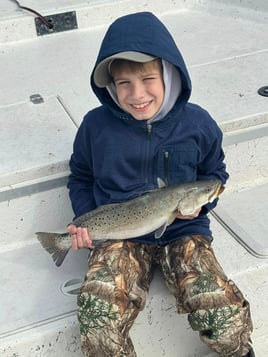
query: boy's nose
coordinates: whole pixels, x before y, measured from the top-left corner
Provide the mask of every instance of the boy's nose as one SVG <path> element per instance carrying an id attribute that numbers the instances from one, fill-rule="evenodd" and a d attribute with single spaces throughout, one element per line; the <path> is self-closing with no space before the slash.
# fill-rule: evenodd
<path id="1" fill-rule="evenodd" d="M 131 88 L 131 93 L 132 97 L 137 98 L 142 98 L 144 95 L 144 88 L 143 83 L 137 82 L 133 83 L 133 84 Z"/>

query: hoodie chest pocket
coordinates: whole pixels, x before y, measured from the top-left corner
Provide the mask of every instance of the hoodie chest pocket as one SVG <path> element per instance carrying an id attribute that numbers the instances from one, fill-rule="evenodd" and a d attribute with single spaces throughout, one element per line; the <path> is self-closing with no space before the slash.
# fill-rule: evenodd
<path id="1" fill-rule="evenodd" d="M 176 147 L 166 147 L 162 148 L 158 159 L 159 171 L 162 179 L 168 184 L 179 182 L 184 182 L 195 181 L 197 177 L 198 157 L 198 151 L 193 148 L 185 146 L 178 146 Z"/>

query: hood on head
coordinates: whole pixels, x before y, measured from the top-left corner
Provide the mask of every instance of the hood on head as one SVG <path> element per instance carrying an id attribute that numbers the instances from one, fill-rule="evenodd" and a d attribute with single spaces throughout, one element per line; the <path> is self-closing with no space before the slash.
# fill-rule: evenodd
<path id="1" fill-rule="evenodd" d="M 120 53 L 123 59 L 124 53 L 131 52 L 133 57 L 133 52 L 137 52 L 137 60 L 141 62 L 145 62 L 149 59 L 160 58 L 175 66 L 179 72 L 181 77 L 181 87 L 180 102 L 183 104 L 187 102 L 190 96 L 191 90 L 191 83 L 189 75 L 182 56 L 170 33 L 162 22 L 150 12 L 141 12 L 124 16 L 119 18 L 112 23 L 108 29 L 103 39 L 95 65 L 91 75 L 91 85 L 95 94 L 102 104 L 107 105 L 115 111 L 123 112 L 116 104 L 105 87 L 101 87 L 107 79 L 107 64 Z"/>

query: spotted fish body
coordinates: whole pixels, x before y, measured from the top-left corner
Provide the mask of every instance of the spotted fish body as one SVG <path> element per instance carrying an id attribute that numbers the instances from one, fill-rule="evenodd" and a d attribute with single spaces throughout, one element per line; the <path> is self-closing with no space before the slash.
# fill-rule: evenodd
<path id="1" fill-rule="evenodd" d="M 218 197 L 223 190 L 223 187 L 220 180 L 209 180 L 180 184 L 176 184 L 148 192 L 134 199 L 120 203 L 108 204 L 86 213 L 73 221 L 74 226 L 87 228 L 89 235 L 92 240 L 105 240 L 110 239 L 114 240 L 127 239 L 138 237 L 155 231 L 155 237 L 160 238 L 165 231 L 166 227 L 172 223 L 176 217 L 178 211 L 184 215 L 188 215 L 194 212 L 199 208 Z M 37 232 L 38 239 L 44 248 L 51 254 L 53 259 L 57 266 L 61 265 L 71 246 L 71 236 L 69 233 L 59 234 L 55 233 Z"/>

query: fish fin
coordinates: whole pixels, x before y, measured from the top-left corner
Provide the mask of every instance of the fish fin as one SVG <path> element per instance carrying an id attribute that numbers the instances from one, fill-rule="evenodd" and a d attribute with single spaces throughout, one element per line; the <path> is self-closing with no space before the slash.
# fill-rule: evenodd
<path id="1" fill-rule="evenodd" d="M 62 264 L 71 247 L 71 244 L 69 247 L 65 247 L 63 244 L 59 244 L 61 243 L 63 238 L 69 237 L 69 233 L 67 233 L 61 234 L 57 233 L 38 232 L 34 234 L 36 234 L 39 241 L 44 249 L 51 255 L 53 260 L 58 267 Z"/>
<path id="2" fill-rule="evenodd" d="M 195 212 L 198 207 L 195 207 L 194 205 L 190 207 L 180 207 L 179 210 L 180 212 L 183 216 L 190 215 Z"/>
<path id="3" fill-rule="evenodd" d="M 176 211 L 172 213 L 168 218 L 167 222 L 166 222 L 155 231 L 155 238 L 157 239 L 161 238 L 161 237 L 164 233 L 166 230 L 167 226 L 168 226 L 175 220 L 176 216 Z"/>
<path id="4" fill-rule="evenodd" d="M 164 233 L 167 227 L 167 223 L 166 222 L 156 230 L 154 236 L 155 234 L 155 238 L 157 239 L 161 238 L 161 237 Z"/>
<path id="5" fill-rule="evenodd" d="M 162 179 L 159 177 L 157 177 L 157 182 L 158 188 L 168 187 L 166 186 L 168 186 L 166 182 Z"/>

